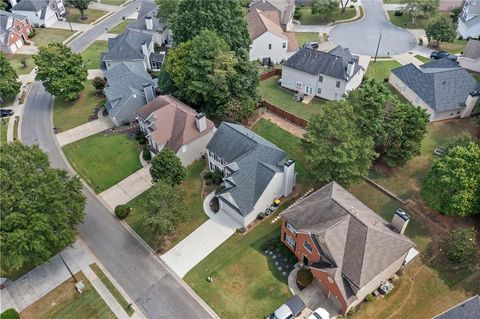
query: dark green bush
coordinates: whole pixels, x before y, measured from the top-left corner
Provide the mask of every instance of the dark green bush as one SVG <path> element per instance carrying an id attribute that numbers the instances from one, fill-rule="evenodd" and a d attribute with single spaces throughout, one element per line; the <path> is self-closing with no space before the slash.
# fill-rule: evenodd
<path id="1" fill-rule="evenodd" d="M 141 145 L 145 145 L 147 141 L 143 136 L 139 139 L 139 144 Z"/>
<path id="2" fill-rule="evenodd" d="M 143 150 L 143 158 L 146 162 L 147 161 L 151 160 L 151 153 L 150 151 L 146 146 Z"/>
<path id="3" fill-rule="evenodd" d="M 115 212 L 116 216 L 121 220 L 125 219 L 128 215 L 131 209 L 129 206 L 125 205 L 118 205 L 117 207 L 116 205 Z"/>
<path id="4" fill-rule="evenodd" d="M 374 295 L 371 293 L 369 294 L 365 297 L 365 301 L 370 302 L 374 301 L 375 299 Z"/>
<path id="5" fill-rule="evenodd" d="M 0 314 L 0 319 L 20 319 L 20 317 L 18 313 L 15 309 L 11 308 L 6 310 Z"/>
<path id="6" fill-rule="evenodd" d="M 212 179 L 213 175 L 214 174 L 210 171 L 209 171 L 205 173 L 204 176 L 205 179 Z"/>
<path id="7" fill-rule="evenodd" d="M 219 170 L 215 170 L 212 175 L 213 183 L 217 185 L 218 185 L 222 182 L 223 176 L 221 171 Z"/>
<path id="8" fill-rule="evenodd" d="M 297 280 L 296 278 L 297 285 L 298 285 L 303 288 L 305 288 L 309 286 L 312 282 L 313 280 L 313 276 L 310 270 L 305 268 L 306 269 L 300 269 L 297 274 Z"/>

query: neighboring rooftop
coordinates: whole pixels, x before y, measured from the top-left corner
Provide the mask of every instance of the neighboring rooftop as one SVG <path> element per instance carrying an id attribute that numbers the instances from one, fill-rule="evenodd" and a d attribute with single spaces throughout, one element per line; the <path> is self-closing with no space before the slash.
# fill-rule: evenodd
<path id="1" fill-rule="evenodd" d="M 323 257 L 320 261 L 309 266 L 328 272 L 335 280 L 347 303 L 351 303 L 355 298 L 355 292 L 362 288 L 393 263 L 406 254 L 415 244 L 407 238 L 396 231 L 392 226 L 346 190 L 335 182 L 331 182 L 280 214 L 296 229 L 297 233 L 308 233 Z"/>
<path id="2" fill-rule="evenodd" d="M 300 71 L 315 75 L 323 74 L 334 78 L 348 81 L 350 77 L 348 75 L 347 70 L 347 66 L 350 62 L 354 62 L 355 64 L 354 74 L 356 74 L 361 67 L 358 63 L 358 56 L 351 54 L 348 48 L 342 48 L 341 46 L 337 46 L 327 53 L 327 52 L 320 51 L 308 48 L 302 48 L 290 57 L 283 65 Z"/>
<path id="3" fill-rule="evenodd" d="M 439 112 L 443 112 L 458 109 L 464 107 L 468 95 L 473 92 L 479 90 L 479 85 L 474 77 L 456 63 L 447 58 L 442 58 L 422 65 L 418 67 L 412 64 L 407 64 L 393 70 L 392 71 L 402 82 L 412 90 L 426 103 L 433 109 Z"/>
<path id="4" fill-rule="evenodd" d="M 139 9 L 137 19 L 129 24 L 128 27 L 129 29 L 142 30 L 148 30 L 145 20 L 147 17 L 152 19 L 153 26 L 151 30 L 155 31 L 159 30 L 164 26 L 159 21 L 157 17 L 157 6 L 155 2 L 151 0 L 143 0 Z"/>
<path id="5" fill-rule="evenodd" d="M 114 38 L 108 39 L 108 52 L 102 57 L 103 61 L 120 61 L 136 59 L 143 59 L 144 55 L 142 49 L 142 44 L 145 43 L 148 47 L 153 40 L 153 35 L 144 33 L 137 31 L 127 29 L 126 31 L 120 34 Z"/>
<path id="6" fill-rule="evenodd" d="M 244 127 L 237 124 L 222 122 L 212 138 L 206 148 L 220 157 L 224 160 L 229 163 L 226 168 L 231 172 L 224 180 L 226 188 L 217 194 L 218 198 L 226 203 L 242 216 L 247 216 L 253 209 L 259 198 L 264 192 L 274 175 L 278 172 L 283 171 L 283 163 L 286 157 L 286 153 L 275 145 Z"/>
<path id="7" fill-rule="evenodd" d="M 0 35 L 4 33 L 9 29 L 13 27 L 13 22 L 11 25 L 7 25 L 9 18 L 13 18 L 18 19 L 23 21 L 27 19 L 27 17 L 22 15 L 17 14 L 6 11 L 4 11 L 0 10 Z"/>
<path id="8" fill-rule="evenodd" d="M 295 8 L 295 4 L 293 0 L 254 0 L 249 4 L 250 8 L 254 8 L 259 9 L 263 11 L 269 11 L 276 10 L 280 24 L 287 24 L 293 17 L 294 12 Z"/>
<path id="9" fill-rule="evenodd" d="M 34 11 L 36 12 L 41 10 L 45 8 L 49 4 L 49 0 L 21 0 L 14 6 L 13 6 L 11 10 L 26 11 Z"/>
<path id="10" fill-rule="evenodd" d="M 470 59 L 475 60 L 479 60 L 480 58 L 480 40 L 478 40 L 470 39 L 467 43 L 462 55 L 460 56 Z"/>
<path id="11" fill-rule="evenodd" d="M 432 318 L 433 319 L 480 319 L 480 296 L 476 295 L 476 296 L 466 300 L 450 309 Z"/>
<path id="12" fill-rule="evenodd" d="M 196 116 L 199 114 L 193 109 L 172 96 L 167 95 L 165 96 L 159 96 L 138 110 L 137 113 L 142 119 L 152 123 L 151 130 L 151 135 L 158 145 L 164 145 L 176 153 L 182 146 L 211 131 L 214 127 L 214 123 L 207 119 L 207 129 L 200 133 L 196 125 Z"/>

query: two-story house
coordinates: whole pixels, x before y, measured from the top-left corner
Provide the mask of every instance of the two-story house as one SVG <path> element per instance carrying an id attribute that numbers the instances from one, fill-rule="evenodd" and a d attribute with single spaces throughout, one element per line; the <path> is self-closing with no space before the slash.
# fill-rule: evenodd
<path id="1" fill-rule="evenodd" d="M 256 9 L 265 12 L 270 12 L 276 15 L 276 19 L 284 31 L 291 31 L 293 23 L 293 18 L 295 10 L 295 5 L 294 0 L 253 0 L 249 5 L 249 10 L 252 11 Z"/>
<path id="2" fill-rule="evenodd" d="M 32 31 L 32 27 L 27 17 L 13 13 L 5 11 L 0 11 L 0 51 L 7 53 L 13 53 L 23 46 Z"/>
<path id="3" fill-rule="evenodd" d="M 172 39 L 171 30 L 163 23 L 158 20 L 157 15 L 158 7 L 156 3 L 152 0 L 143 0 L 139 9 L 137 19 L 128 25 L 128 29 L 152 35 L 154 42 L 159 45 L 164 46 L 170 43 Z"/>
<path id="4" fill-rule="evenodd" d="M 301 48 L 284 63 L 282 69 L 281 85 L 285 88 L 306 94 L 316 96 L 328 100 L 340 100 L 347 92 L 356 88 L 360 85 L 364 74 L 364 69 L 358 63 L 359 57 L 351 54 L 348 48 L 343 49 L 340 45 L 328 52 L 324 52 L 308 48 Z"/>
<path id="5" fill-rule="evenodd" d="M 465 0 L 464 6 L 462 11 L 458 18 L 457 32 L 464 38 L 471 37 L 478 37 L 480 34 L 480 0 Z"/>
<path id="6" fill-rule="evenodd" d="M 259 214 L 267 209 L 275 199 L 290 195 L 295 184 L 295 162 L 287 159 L 287 154 L 276 146 L 243 126 L 226 122 L 222 122 L 207 146 L 208 162 L 208 169 L 213 172 L 217 170 L 221 171 L 224 177 L 221 190 L 216 191 L 215 196 L 218 200 L 220 209 L 229 215 L 241 225 L 246 226 L 255 220 Z"/>
<path id="7" fill-rule="evenodd" d="M 471 71 L 480 73 L 480 40 L 470 39 L 467 44 L 463 52 L 458 59 L 458 62 L 460 66 Z"/>
<path id="8" fill-rule="evenodd" d="M 11 10 L 13 13 L 27 17 L 30 23 L 34 26 L 45 27 L 49 27 L 56 22 L 59 18 L 65 14 L 65 8 L 62 0 L 19 0 L 21 1 L 14 0 L 10 0 L 12 6 Z"/>
<path id="9" fill-rule="evenodd" d="M 303 265 L 310 270 L 314 278 L 314 283 L 336 307 L 343 315 L 364 300 L 366 296 L 374 291 L 385 281 L 394 275 L 398 270 L 418 253 L 414 248 L 415 244 L 403 235 L 409 221 L 409 216 L 402 211 L 396 211 L 390 224 L 370 209 L 337 183 L 331 182 L 281 213 L 281 240 Z"/>
<path id="10" fill-rule="evenodd" d="M 164 148 L 172 150 L 179 158 L 184 166 L 188 166 L 203 155 L 206 151 L 206 146 L 213 136 L 215 129 L 214 123 L 206 118 L 205 113 L 198 113 L 192 108 L 170 95 L 159 96 L 139 109 L 137 112 L 137 117 L 141 131 L 143 132 L 148 140 L 149 148 L 155 153 L 161 152 Z"/>
<path id="11" fill-rule="evenodd" d="M 295 37 L 295 33 L 291 32 L 287 32 L 282 29 L 279 22 L 277 13 L 272 11 L 266 11 L 264 12 L 257 9 L 252 9 L 247 16 L 247 24 L 250 37 L 252 41 L 249 52 L 249 57 L 250 61 L 258 60 L 265 65 L 272 63 L 279 63 L 285 60 L 298 50 L 298 45 Z"/>

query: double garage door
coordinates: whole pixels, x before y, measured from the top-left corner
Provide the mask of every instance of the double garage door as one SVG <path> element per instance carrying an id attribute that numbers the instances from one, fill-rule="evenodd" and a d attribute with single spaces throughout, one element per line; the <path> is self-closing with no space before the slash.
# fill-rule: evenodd
<path id="1" fill-rule="evenodd" d="M 21 39 L 17 40 L 14 44 L 10 45 L 10 49 L 11 53 L 13 53 L 17 51 L 17 50 L 23 46 L 23 43 Z"/>

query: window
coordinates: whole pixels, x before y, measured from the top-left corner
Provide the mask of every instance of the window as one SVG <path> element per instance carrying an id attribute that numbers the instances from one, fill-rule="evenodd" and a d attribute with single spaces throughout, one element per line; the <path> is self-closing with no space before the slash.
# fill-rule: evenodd
<path id="1" fill-rule="evenodd" d="M 294 234 L 296 234 L 296 229 L 286 221 L 285 224 L 286 222 L 286 226 L 288 230 Z"/>
<path id="2" fill-rule="evenodd" d="M 336 87 L 339 88 L 340 88 L 340 81 L 336 81 Z"/>
<path id="3" fill-rule="evenodd" d="M 269 50 L 273 49 L 272 48 L 272 44 L 269 44 L 268 47 Z"/>
<path id="4" fill-rule="evenodd" d="M 301 88 L 302 86 L 303 85 L 299 82 L 296 82 L 296 88 Z"/>
<path id="5" fill-rule="evenodd" d="M 187 145 L 183 145 L 182 148 L 182 152 L 186 152 L 187 150 Z"/>
<path id="6" fill-rule="evenodd" d="M 319 78 L 319 82 L 323 82 L 323 76 L 320 75 Z"/>
<path id="7" fill-rule="evenodd" d="M 290 236 L 285 233 L 284 236 L 284 241 L 287 242 L 288 245 L 294 249 L 295 249 L 295 244 L 296 246 L 295 240 Z"/>
<path id="8" fill-rule="evenodd" d="M 285 41 L 282 45 L 282 48 L 286 48 L 287 43 Z"/>
<path id="9" fill-rule="evenodd" d="M 309 242 L 308 241 L 304 241 L 303 246 L 309 253 L 312 253 L 313 249 Z"/>
<path id="10" fill-rule="evenodd" d="M 318 88 L 317 91 L 317 92 L 320 96 L 321 92 L 321 88 Z"/>

